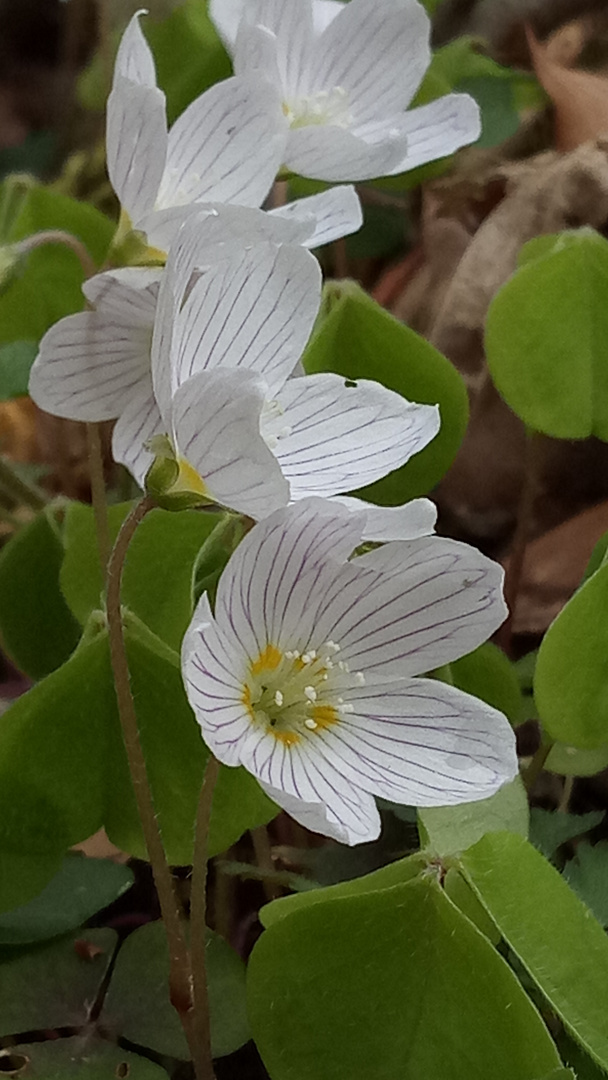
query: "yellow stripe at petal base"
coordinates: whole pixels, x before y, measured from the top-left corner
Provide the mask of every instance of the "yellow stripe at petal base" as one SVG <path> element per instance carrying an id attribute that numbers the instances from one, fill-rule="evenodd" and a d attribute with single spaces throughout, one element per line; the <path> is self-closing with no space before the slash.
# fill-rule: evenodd
<path id="1" fill-rule="evenodd" d="M 339 722 L 339 715 L 333 707 L 328 705 L 319 705 L 313 707 L 311 717 L 316 725 L 316 729 L 323 729 L 331 726 Z"/>
<path id="2" fill-rule="evenodd" d="M 192 492 L 206 497 L 213 501 L 203 479 L 195 468 L 184 458 L 178 458 L 179 472 L 177 479 L 170 489 L 171 494 L 178 492 Z"/>
<path id="3" fill-rule="evenodd" d="M 255 676 L 260 674 L 265 671 L 271 671 L 276 669 L 282 661 L 282 654 L 280 650 L 272 644 L 268 644 L 261 653 L 257 660 L 251 663 L 251 673 Z"/>

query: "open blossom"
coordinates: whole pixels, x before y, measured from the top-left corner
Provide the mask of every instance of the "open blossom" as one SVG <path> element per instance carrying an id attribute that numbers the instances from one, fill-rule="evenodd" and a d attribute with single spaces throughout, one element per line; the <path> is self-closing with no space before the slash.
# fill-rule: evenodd
<path id="1" fill-rule="evenodd" d="M 416 806 L 449 805 L 486 798 L 517 773 L 514 735 L 505 717 L 490 706 L 440 681 L 413 677 L 454 660 L 480 645 L 505 618 L 501 568 L 466 545 L 436 537 L 392 543 L 349 561 L 349 555 L 361 541 L 361 519 L 323 500 L 311 499 L 273 514 L 244 537 L 220 579 L 214 614 L 203 594 L 184 640 L 181 661 L 187 693 L 207 745 L 224 765 L 246 767 L 278 804 L 308 828 L 353 845 L 379 836 L 380 820 L 373 796 Z"/>
<path id="2" fill-rule="evenodd" d="M 242 14 L 232 48 L 235 74 L 257 76 L 277 88 L 289 126 L 282 164 L 295 173 L 328 181 L 359 180 L 400 173 L 450 154 L 480 137 L 479 109 L 473 99 L 465 94 L 450 94 L 421 107 L 408 109 L 430 62 L 430 20 L 418 0 L 352 0 L 343 6 L 333 2 L 329 18 L 320 18 L 312 0 L 240 0 Z M 219 12 L 225 0 L 215 0 L 210 11 L 226 35 L 236 22 L 233 14 L 227 22 Z M 232 0 L 231 11 L 239 4 Z"/>
<path id="3" fill-rule="evenodd" d="M 91 310 L 65 317 L 54 324 L 41 340 L 38 355 L 31 371 L 29 393 L 41 409 L 58 416 L 85 422 L 96 422 L 120 418 L 142 394 L 151 395 L 151 349 L 159 286 L 163 275 L 163 269 L 126 267 L 97 274 L 84 283 L 82 288 Z M 191 263 L 208 262 L 218 245 L 232 241 L 243 246 L 265 240 L 307 246 L 332 239 L 360 215 L 360 207 L 353 189 L 343 188 L 304 199 L 273 214 L 257 209 L 234 206 L 207 206 L 197 214 L 194 236 L 201 238 L 198 247 L 191 251 Z"/>
<path id="4" fill-rule="evenodd" d="M 233 47 L 238 33 L 239 24 L 246 8 L 248 0 L 210 0 L 209 11 L 216 28 L 227 48 Z M 314 29 L 319 33 L 325 29 L 342 8 L 341 0 L 312 0 L 312 12 Z"/>
<path id="5" fill-rule="evenodd" d="M 168 132 L 164 93 L 157 87 L 154 61 L 135 14 L 124 33 L 116 59 L 113 86 L 107 105 L 107 150 L 108 170 L 112 185 L 133 226 L 147 233 L 150 244 L 166 250 L 185 216 L 203 204 L 216 203 L 259 208 L 267 195 L 282 161 L 287 123 L 275 88 L 247 74 L 217 83 L 191 103 Z M 361 210 L 353 189 L 338 189 L 273 211 L 294 220 L 301 217 L 310 227 L 304 229 L 304 238 L 313 247 L 356 231 L 361 225 Z"/>
<path id="6" fill-rule="evenodd" d="M 370 483 L 403 464 L 434 437 L 440 425 L 437 407 L 416 405 L 369 379 L 352 382 L 332 373 L 292 378 L 317 315 L 321 292 L 321 273 L 317 262 L 304 248 L 263 242 L 244 249 L 240 243 L 218 245 L 207 268 L 196 263 L 201 239 L 209 224 L 204 218 L 197 231 L 189 223 L 172 249 L 160 289 L 152 347 L 152 384 L 121 417 L 115 431 L 114 454 L 142 481 L 153 458 L 144 445 L 151 435 L 165 432 L 172 437 L 177 454 L 198 478 L 195 490 L 222 504 L 258 519 L 282 504 L 314 494 L 330 496 Z M 217 468 L 210 471 L 208 429 L 212 407 L 206 385 L 213 377 L 214 394 L 229 381 L 231 394 L 254 394 L 260 476 L 254 492 L 244 477 L 239 491 L 232 486 L 240 457 L 252 456 L 256 448 L 252 430 L 221 432 L 215 423 L 213 454 Z M 220 466 L 224 453 L 232 481 L 226 491 Z"/>

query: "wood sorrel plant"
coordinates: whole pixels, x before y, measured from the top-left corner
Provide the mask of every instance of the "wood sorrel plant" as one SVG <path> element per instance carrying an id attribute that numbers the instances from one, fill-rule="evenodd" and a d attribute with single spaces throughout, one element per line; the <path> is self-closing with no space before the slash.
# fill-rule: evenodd
<path id="1" fill-rule="evenodd" d="M 94 510 L 78 502 L 52 501 L 3 462 L 0 485 L 40 514 L 19 530 L 0 555 L 0 624 L 7 652 L 35 684 L 3 714 L 0 730 L 0 1031 L 7 1045 L 0 1069 L 10 1074 L 161 1077 L 189 1066 L 198 1080 L 241 1073 L 237 1051 L 253 1038 L 270 1080 L 488 1080 L 546 1080 L 608 1072 L 606 907 L 596 902 L 597 920 L 558 871 L 560 846 L 595 823 L 563 812 L 530 821 L 511 726 L 522 718 L 522 697 L 512 664 L 487 640 L 505 619 L 501 568 L 471 547 L 434 534 L 436 512 L 426 496 L 449 467 L 466 427 L 466 393 L 447 360 L 348 281 L 325 286 L 313 249 L 358 230 L 363 216 L 354 187 L 331 188 L 268 212 L 260 209 L 276 177 L 289 171 L 331 182 L 393 175 L 450 153 L 478 136 L 478 108 L 468 95 L 452 94 L 406 112 L 429 61 L 429 21 L 417 0 L 259 0 L 210 7 L 234 58 L 235 73 L 191 102 L 169 130 L 151 52 L 135 15 L 121 40 L 107 112 L 108 173 L 122 209 L 119 224 L 41 187 L 5 187 L 0 215 L 9 268 L 26 258 L 24 281 L 53 253 L 62 300 L 40 327 L 28 388 L 39 408 L 88 425 Z M 606 749 L 606 564 L 602 549 L 585 584 L 546 636 L 535 675 L 544 742 L 525 773 L 529 789 L 559 747 L 594 752 Z M 558 384 L 519 405 L 513 327 L 530 326 L 517 307 L 533 294 L 537 319 L 554 319 L 553 271 L 584 248 L 595 286 L 606 275 L 606 241 L 577 233 L 544 246 L 521 271 L 541 284 L 510 282 L 489 318 L 488 353 L 497 384 L 532 428 L 567 437 L 605 433 L 600 392 L 583 424 L 579 394 L 564 401 Z M 118 938 L 114 929 L 82 927 L 131 885 L 129 869 L 68 853 L 102 827 L 120 850 L 151 865 L 162 918 Z M 234 874 L 260 878 L 274 899 L 259 912 L 264 931 L 250 955 L 236 929 L 229 887 Z M 145 491 L 139 501 L 106 505 L 99 423 L 114 419 L 112 453 Z M 265 828 L 283 810 L 275 835 L 292 848 L 310 832 L 309 876 L 275 868 Z M 232 858 L 216 858 L 252 832 L 259 865 Z M 544 371 L 542 328 L 522 351 Z M 584 365 L 603 386 L 602 357 L 589 345 Z M 360 843 L 371 861 L 336 869 Z M 57 1038 L 24 1043 L 24 1034 L 51 1030 Z M 582 626 L 593 628 L 594 648 L 582 650 Z M 187 885 L 171 868 L 192 866 Z M 207 870 L 213 862 L 207 920 Z"/>

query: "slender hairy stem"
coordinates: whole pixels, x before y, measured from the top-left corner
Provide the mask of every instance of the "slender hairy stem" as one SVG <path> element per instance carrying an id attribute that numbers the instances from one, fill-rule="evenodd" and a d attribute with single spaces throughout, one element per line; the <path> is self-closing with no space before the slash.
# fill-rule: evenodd
<path id="1" fill-rule="evenodd" d="M 34 484 L 19 476 L 5 458 L 0 457 L 0 488 L 11 498 L 16 502 L 24 504 L 37 511 L 42 509 L 47 504 L 48 500 L 44 492 Z"/>
<path id="2" fill-rule="evenodd" d="M 211 754 L 205 769 L 197 810 L 194 845 L 190 908 L 190 941 L 194 1002 L 195 1027 L 198 1044 L 199 1057 L 202 1063 L 199 1080 L 215 1080 L 212 1061 L 210 1034 L 208 994 L 206 967 L 206 894 L 209 828 L 214 790 L 219 773 L 219 761 Z"/>
<path id="3" fill-rule="evenodd" d="M 272 859 L 272 851 L 270 839 L 266 826 L 260 826 L 250 831 L 256 860 L 259 870 L 274 873 L 275 869 Z M 271 901 L 283 895 L 283 889 L 274 881 L 265 876 L 262 880 L 262 887 L 267 900 Z"/>
<path id="4" fill-rule="evenodd" d="M 51 229 L 41 231 L 30 236 L 19 242 L 17 246 L 21 254 L 27 254 L 37 248 L 50 244 L 57 244 L 62 245 L 72 250 L 79 260 L 86 278 L 91 277 L 97 272 L 97 268 L 87 248 L 77 237 L 66 231 L 58 229 Z"/>
<path id="5" fill-rule="evenodd" d="M 337 279 L 344 279 L 350 277 L 350 267 L 346 242 L 346 238 L 341 238 L 333 242 L 332 248 L 333 258 L 333 276 Z"/>
<path id="6" fill-rule="evenodd" d="M 528 794 L 530 794 L 534 788 L 537 780 L 543 770 L 553 744 L 552 741 L 543 739 L 541 742 L 530 763 L 523 773 L 522 778 Z"/>
<path id="7" fill-rule="evenodd" d="M 111 658 L 120 719 L 127 757 L 139 814 L 158 895 L 170 952 L 170 991 L 171 1001 L 180 1017 L 192 1056 L 197 1080 L 207 1080 L 198 1052 L 198 1040 L 195 1036 L 190 958 L 182 926 L 171 873 L 166 857 L 155 811 L 139 734 L 136 712 L 132 695 L 123 627 L 120 594 L 122 572 L 129 544 L 139 524 L 155 503 L 145 496 L 134 508 L 123 524 L 109 559 L 107 581 L 107 616 Z"/>
<path id="8" fill-rule="evenodd" d="M 276 209 L 286 205 L 288 196 L 288 183 L 286 180 L 276 179 L 273 186 L 270 197 L 272 208 Z"/>
<path id="9" fill-rule="evenodd" d="M 526 549 L 530 536 L 532 516 L 537 489 L 539 463 L 537 449 L 538 441 L 534 432 L 527 432 L 523 482 L 518 510 L 516 527 L 511 546 L 508 568 L 505 577 L 504 596 L 510 613 L 497 634 L 497 640 L 503 649 L 508 652 L 511 642 L 518 598 L 522 581 Z"/>
<path id="10" fill-rule="evenodd" d="M 102 578 L 106 574 L 110 556 L 111 548 L 108 518 L 105 480 L 104 475 L 102 446 L 100 432 L 100 425 L 96 423 L 86 423 L 86 429 L 91 493 L 95 522 L 100 563 L 102 570 Z"/>
<path id="11" fill-rule="evenodd" d="M 564 778 L 564 784 L 557 811 L 566 813 L 569 811 L 570 803 L 574 789 L 575 776 L 568 776 Z"/>

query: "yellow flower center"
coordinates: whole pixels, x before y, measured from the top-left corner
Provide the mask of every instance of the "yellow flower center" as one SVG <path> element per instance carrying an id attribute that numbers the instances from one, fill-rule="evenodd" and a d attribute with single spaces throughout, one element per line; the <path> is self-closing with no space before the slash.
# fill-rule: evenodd
<path id="1" fill-rule="evenodd" d="M 344 88 L 337 86 L 328 91 L 320 91 L 310 95 L 301 97 L 296 100 L 283 102 L 283 111 L 292 129 L 310 126 L 327 125 L 348 128 L 353 121 L 348 106 L 348 96 Z"/>
<path id="2" fill-rule="evenodd" d="M 283 651 L 270 642 L 250 664 L 241 697 L 253 723 L 289 747 L 296 745 L 304 738 L 317 736 L 326 729 L 340 722 L 341 715 L 355 711 L 352 706 L 345 703 L 339 691 L 354 685 L 361 685 L 365 682 L 362 673 L 351 674 L 347 664 L 336 659 L 340 647 L 330 640 L 316 650 L 310 647 L 307 651 L 291 650 Z"/>

